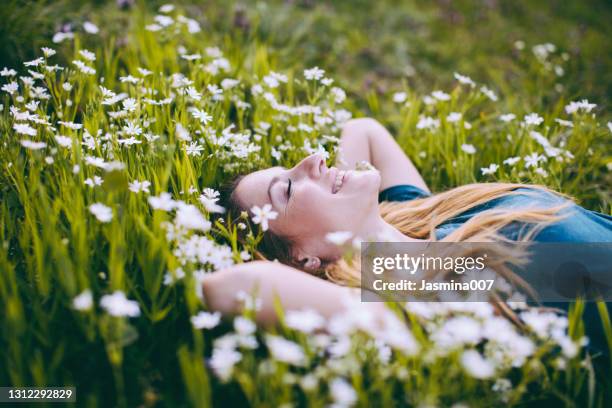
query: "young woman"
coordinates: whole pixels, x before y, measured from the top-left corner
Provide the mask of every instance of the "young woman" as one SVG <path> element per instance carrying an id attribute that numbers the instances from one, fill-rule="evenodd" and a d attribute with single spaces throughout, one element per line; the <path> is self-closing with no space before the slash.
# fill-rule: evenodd
<path id="1" fill-rule="evenodd" d="M 359 273 L 341 260 L 342 249 L 326 240 L 327 234 L 343 230 L 364 240 L 419 241 L 459 241 L 486 242 L 500 240 L 529 240 L 555 242 L 612 242 L 612 217 L 585 209 L 573 203 L 570 198 L 541 186 L 499 183 L 482 183 L 467 185 L 433 195 L 414 165 L 383 126 L 371 118 L 350 120 L 343 128 L 340 145 L 341 153 L 336 167 L 328 167 L 320 155 L 309 156 L 291 169 L 275 167 L 255 172 L 237 179 L 224 195 L 224 204 L 233 214 L 269 204 L 278 215 L 270 221 L 260 249 L 267 259 L 281 262 L 259 261 L 246 263 L 209 275 L 203 283 L 207 306 L 225 313 L 235 313 L 239 307 L 234 295 L 240 291 L 250 291 L 256 284 L 262 301 L 262 307 L 257 317 L 260 322 L 275 322 L 274 296 L 278 296 L 285 309 L 311 308 L 328 317 L 344 307 L 341 298 L 351 285 L 359 284 Z M 377 170 L 355 171 L 356 164 L 364 161 L 371 163 Z M 369 303 L 368 307 L 382 312 L 383 303 Z"/>

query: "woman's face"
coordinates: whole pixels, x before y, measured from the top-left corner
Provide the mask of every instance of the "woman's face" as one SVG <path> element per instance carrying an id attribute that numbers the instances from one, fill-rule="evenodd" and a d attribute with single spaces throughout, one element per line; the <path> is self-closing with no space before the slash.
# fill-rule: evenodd
<path id="1" fill-rule="evenodd" d="M 272 232 L 291 241 L 295 260 L 301 262 L 304 257 L 317 257 L 322 260 L 333 260 L 341 255 L 340 249 L 326 241 L 325 237 L 329 232 L 348 231 L 357 236 L 365 219 L 378 215 L 378 194 L 380 183 L 380 176 L 377 170 L 359 171 L 342 171 L 334 167 L 328 168 L 322 156 L 317 154 L 308 157 L 292 168 L 275 167 L 255 172 L 244 177 L 237 186 L 234 194 L 241 207 L 249 209 L 255 206 L 270 204 L 278 214 L 277 218 L 268 222 Z"/>

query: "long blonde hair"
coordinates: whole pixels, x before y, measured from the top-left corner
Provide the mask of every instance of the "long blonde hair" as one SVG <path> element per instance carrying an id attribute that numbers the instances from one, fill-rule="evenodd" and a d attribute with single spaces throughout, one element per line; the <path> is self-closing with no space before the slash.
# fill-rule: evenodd
<path id="1" fill-rule="evenodd" d="M 548 192 L 573 201 L 570 196 L 553 191 L 544 186 L 512 183 L 474 183 L 451 189 L 428 197 L 401 202 L 383 202 L 379 204 L 380 213 L 384 220 L 409 237 L 437 241 L 435 232 L 438 225 L 470 209 L 494 199 L 515 194 L 536 194 L 540 192 Z M 475 215 L 462 225 L 439 241 L 444 242 L 470 242 L 474 243 L 497 242 L 510 242 L 498 231 L 513 222 L 525 223 L 524 233 L 518 236 L 520 241 L 529 241 L 545 226 L 562 218 L 559 211 L 570 204 L 568 201 L 553 207 L 535 207 L 504 209 L 487 209 Z M 323 274 L 326 278 L 338 284 L 349 286 L 359 286 L 361 282 L 361 272 L 359 255 L 348 259 L 343 259 L 325 266 Z M 525 287 L 525 283 L 513 274 L 508 264 L 524 264 L 523 254 L 515 251 L 506 250 L 498 254 L 496 263 L 491 265 L 496 272 L 513 282 Z M 513 191 L 521 187 L 530 187 L 536 191 Z"/>

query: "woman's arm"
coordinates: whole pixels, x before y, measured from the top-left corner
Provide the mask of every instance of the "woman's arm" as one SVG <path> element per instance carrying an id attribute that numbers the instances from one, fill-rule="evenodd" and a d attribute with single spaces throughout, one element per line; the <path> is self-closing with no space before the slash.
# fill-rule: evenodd
<path id="1" fill-rule="evenodd" d="M 365 160 L 369 162 L 381 172 L 381 185 L 380 190 L 399 184 L 411 184 L 429 192 L 427 185 L 414 165 L 406 155 L 386 128 L 377 121 L 371 118 L 360 118 L 347 121 L 343 128 L 340 143 L 341 153 L 337 165 L 340 169 L 354 169 L 356 163 Z"/>
<path id="2" fill-rule="evenodd" d="M 236 298 L 236 294 L 241 291 L 252 293 L 253 289 L 257 287 L 257 297 L 261 299 L 261 308 L 257 313 L 256 320 L 260 323 L 273 325 L 277 320 L 274 304 L 275 295 L 279 298 L 284 310 L 294 310 L 307 308 L 315 310 L 328 319 L 337 313 L 345 311 L 344 296 L 348 295 L 349 289 L 315 277 L 306 273 L 276 262 L 255 261 L 237 265 L 211 274 L 205 277 L 203 283 L 203 290 L 206 303 L 210 309 L 219 311 L 226 315 L 240 314 L 240 303 Z M 366 307 L 371 308 L 374 314 L 382 317 L 386 309 L 384 303 L 366 303 Z"/>

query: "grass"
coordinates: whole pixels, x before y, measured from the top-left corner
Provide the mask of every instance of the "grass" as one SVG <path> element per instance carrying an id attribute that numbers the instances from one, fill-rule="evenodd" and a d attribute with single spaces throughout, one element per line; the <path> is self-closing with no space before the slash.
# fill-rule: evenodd
<path id="1" fill-rule="evenodd" d="M 544 184 L 571 195 L 588 208 L 610 213 L 610 116 L 605 109 L 610 90 L 607 9 L 597 13 L 576 1 L 567 6 L 493 2 L 477 7 L 470 3 L 393 2 L 320 4 L 306 1 L 200 6 L 189 4 L 168 13 L 173 23 L 157 32 L 144 28 L 155 20 L 152 6 L 142 3 L 121 11 L 113 3 L 88 5 L 73 17 L 63 14 L 70 2 L 51 6 L 43 1 L 29 4 L 77 21 L 91 20 L 102 29 L 95 36 L 79 30 L 73 39 L 54 46 L 49 40 L 56 22 L 50 17 L 19 41 L 14 33 L 2 34 L 15 51 L 5 55 L 20 75 L 43 75 L 34 82 L 48 91 L 33 91 L 20 79 L 16 93 L 1 91 L 0 242 L 0 326 L 0 383 L 17 386 L 76 385 L 79 405 L 96 406 L 248 404 L 257 406 L 324 405 L 334 402 L 389 405 L 529 405 L 604 406 L 608 383 L 598 367 L 609 364 L 601 356 L 591 359 L 581 345 L 581 303 L 571 312 L 562 340 L 542 337 L 533 331 L 505 330 L 531 351 L 517 357 L 516 345 L 485 337 L 476 345 L 462 341 L 445 350 L 435 338 L 453 318 L 462 317 L 483 326 L 495 321 L 481 305 L 469 310 L 442 309 L 432 318 L 409 309 L 407 317 L 410 329 L 401 340 L 381 342 L 366 328 L 353 327 L 349 335 L 314 336 L 298 328 L 299 315 L 273 331 L 252 331 L 245 320 L 224 321 L 210 330 L 197 329 L 189 319 L 206 309 L 197 291 L 199 276 L 251 255 L 262 231 L 252 230 L 251 242 L 243 248 L 235 238 L 241 221 L 221 218 L 200 199 L 233 175 L 277 164 L 290 166 L 313 151 L 326 152 L 332 161 L 341 124 L 347 116 L 373 116 L 390 128 L 434 192 L 471 182 L 506 181 Z M 101 306 L 103 297 L 117 290 L 138 303 L 139 317 L 117 317 Z M 494 375 L 485 376 L 463 360 L 475 349 L 495 365 Z M 47 44 L 59 52 L 36 66 L 25 67 L 20 63 L 43 55 L 38 46 Z M 305 79 L 303 70 L 318 64 L 334 84 Z M 598 105 L 567 113 L 568 103 L 587 97 Z M 92 307 L 75 307 L 74 298 L 88 290 L 93 294 Z M 89 208 L 94 202 L 106 205 L 113 214 L 109 221 Z M 170 192 L 168 212 L 149 199 Z M 537 57 L 531 47 L 551 41 L 556 47 Z M 180 14 L 200 21 L 201 31 L 189 33 L 189 23 Z M 452 73 L 472 76 L 475 86 L 460 83 Z M 80 71 L 74 59 L 97 70 L 94 75 Z M 240 80 L 234 87 L 221 86 L 226 77 Z M 542 123 L 522 125 L 533 112 Z M 44 68 L 56 63 L 66 68 L 55 73 Z M 148 192 L 138 188 L 134 181 L 149 181 Z M 297 114 L 293 108 L 307 105 L 310 113 Z M 24 12 L 6 18 L 27 22 Z M 210 117 L 195 117 L 192 108 L 207 112 Z M 95 53 L 96 61 L 88 61 L 84 48 Z M 499 116 L 511 113 L 517 117 L 505 123 Z M 605 315 L 604 327 L 610 338 L 610 319 Z M 2 76 L 1 87 L 14 80 Z M 486 174 L 491 163 L 500 166 Z M 245 319 L 254 311 L 245 307 Z M 525 41 L 521 51 L 514 42 Z"/>

